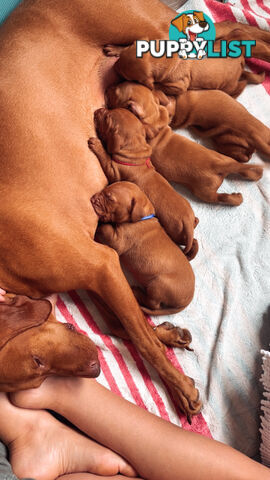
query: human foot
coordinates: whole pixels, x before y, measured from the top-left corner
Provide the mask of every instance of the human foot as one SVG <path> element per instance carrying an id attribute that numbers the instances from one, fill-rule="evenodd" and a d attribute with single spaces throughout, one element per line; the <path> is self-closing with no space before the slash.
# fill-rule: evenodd
<path id="1" fill-rule="evenodd" d="M 128 476 L 136 476 L 135 471 L 120 456 L 69 428 L 58 421 L 47 412 L 20 409 L 10 405 L 9 412 L 12 427 L 10 437 L 4 437 L 9 449 L 11 464 L 14 472 L 19 478 L 26 477 L 31 477 L 37 480 L 53 480 L 61 475 L 76 472 L 88 472 L 99 475 L 111 475 L 122 474 Z"/>

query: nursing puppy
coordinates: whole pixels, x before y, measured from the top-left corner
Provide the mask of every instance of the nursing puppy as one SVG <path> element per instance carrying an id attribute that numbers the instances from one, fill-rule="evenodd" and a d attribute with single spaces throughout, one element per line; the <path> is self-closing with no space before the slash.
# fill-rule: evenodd
<path id="1" fill-rule="evenodd" d="M 185 246 L 184 252 L 190 260 L 195 256 L 198 250 L 198 242 L 193 238 L 194 230 L 198 222 L 188 201 L 176 192 L 171 186 L 154 168 L 149 157 L 153 151 L 147 143 L 145 130 L 141 122 L 132 113 L 125 109 L 118 109 L 110 110 L 102 108 L 95 112 L 95 123 L 98 134 L 105 146 L 106 151 L 98 138 L 89 139 L 89 146 L 97 156 L 110 183 L 122 180 L 126 180 L 136 183 L 146 194 L 154 205 L 157 216 L 165 230 L 176 243 Z"/>
<path id="2" fill-rule="evenodd" d="M 222 90 L 230 95 L 235 97 L 239 95 L 248 83 L 261 83 L 265 77 L 264 73 L 260 74 L 255 74 L 244 70 L 245 60 L 242 56 L 238 58 L 225 58 L 221 59 L 211 58 L 205 58 L 198 61 L 186 61 L 180 58 L 178 54 L 174 54 L 170 59 L 165 56 L 158 58 L 153 57 L 149 52 L 145 53 L 141 59 L 136 56 L 136 41 L 131 46 L 124 48 L 107 45 L 104 50 L 107 55 L 112 56 L 120 56 L 115 65 L 116 72 L 128 81 L 135 81 L 144 85 L 152 90 L 156 87 L 160 88 L 166 93 L 170 95 L 180 95 L 188 90 L 215 89 Z"/>
<path id="3" fill-rule="evenodd" d="M 133 291 L 143 311 L 149 314 L 156 315 L 172 314 L 183 310 L 192 300 L 194 293 L 195 279 L 191 266 L 181 250 L 166 234 L 156 217 L 152 217 L 155 213 L 154 206 L 137 185 L 124 181 L 114 183 L 107 187 L 100 193 L 93 196 L 91 202 L 101 222 L 106 223 L 98 228 L 96 238 L 99 242 L 107 245 L 116 250 L 123 262 L 132 273 L 143 289 L 138 287 L 133 287 Z M 191 334 L 185 329 L 182 337 L 183 347 L 187 347 L 191 340 Z"/>
<path id="4" fill-rule="evenodd" d="M 225 93 L 220 91 L 189 91 L 184 94 L 176 97 L 171 97 L 166 101 L 172 117 L 171 126 L 174 128 L 180 127 L 184 128 L 192 126 L 194 131 L 202 137 L 208 137 L 212 139 L 216 148 L 219 152 L 229 156 L 241 162 L 247 162 L 255 151 L 263 154 L 270 158 L 270 129 L 248 112 L 242 105 Z M 166 103 L 165 94 L 160 97 L 162 104 Z"/>
<path id="5" fill-rule="evenodd" d="M 125 107 L 132 111 L 141 121 L 145 128 L 148 141 L 152 148 L 152 161 L 158 172 L 168 180 L 177 182 L 184 185 L 196 196 L 205 202 L 225 204 L 235 206 L 240 205 L 243 200 L 241 193 L 226 194 L 217 192 L 225 177 L 231 174 L 238 174 L 247 179 L 256 181 L 261 178 L 263 170 L 260 166 L 252 165 L 242 165 L 230 158 L 200 145 L 184 137 L 174 133 L 168 125 L 169 121 L 169 114 L 165 107 L 160 104 L 160 99 L 157 93 L 150 90 L 146 87 L 132 82 L 124 82 L 114 87 L 110 87 L 106 94 L 107 102 L 110 107 Z M 173 115 L 173 102 L 170 106 L 171 118 Z M 163 92 L 162 97 L 166 98 Z"/>

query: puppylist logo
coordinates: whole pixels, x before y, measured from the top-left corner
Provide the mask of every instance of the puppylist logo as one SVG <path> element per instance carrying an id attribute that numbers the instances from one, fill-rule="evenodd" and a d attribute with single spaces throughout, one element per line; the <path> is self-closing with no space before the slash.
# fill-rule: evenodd
<path id="1" fill-rule="evenodd" d="M 256 45 L 256 40 L 230 40 L 232 41 L 222 40 L 214 47 L 216 36 L 216 30 L 213 22 L 207 15 L 202 12 L 193 10 L 188 10 L 176 16 L 171 22 L 169 30 L 169 40 L 152 41 L 140 40 L 136 41 L 136 54 L 137 58 L 142 58 L 145 53 L 149 52 L 153 57 L 158 58 L 165 56 L 170 59 L 174 53 L 178 53 L 181 58 L 186 59 L 201 59 L 206 57 L 211 58 L 225 58 L 227 57 L 236 58 L 240 57 L 243 53 L 246 58 L 252 58 L 252 47 Z"/>

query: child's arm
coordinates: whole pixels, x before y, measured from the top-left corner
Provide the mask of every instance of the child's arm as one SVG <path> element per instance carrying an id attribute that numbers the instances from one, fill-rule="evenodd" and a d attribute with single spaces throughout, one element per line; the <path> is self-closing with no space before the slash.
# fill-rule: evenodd
<path id="1" fill-rule="evenodd" d="M 110 184 L 111 183 L 122 180 L 121 179 L 120 174 L 119 174 L 117 166 L 115 166 L 113 161 L 104 148 L 101 142 L 98 138 L 94 137 L 91 137 L 88 142 L 89 147 L 97 157 L 106 176 Z"/>

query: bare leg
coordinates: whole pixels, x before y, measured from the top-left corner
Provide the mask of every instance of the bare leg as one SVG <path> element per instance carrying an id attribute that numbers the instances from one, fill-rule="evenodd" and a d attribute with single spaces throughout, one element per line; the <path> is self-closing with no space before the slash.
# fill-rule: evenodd
<path id="1" fill-rule="evenodd" d="M 39 389 L 20 392 L 12 395 L 12 401 L 23 408 L 48 408 L 57 411 L 90 436 L 102 444 L 116 451 L 126 458 L 136 469 L 141 477 L 150 480 L 253 480 L 257 478 L 261 480 L 269 480 L 269 469 L 257 463 L 228 446 L 191 432 L 185 431 L 137 407 L 106 389 L 93 380 L 85 379 L 64 379 L 51 377 L 45 381 Z"/>
<path id="2" fill-rule="evenodd" d="M 102 477 L 97 475 L 86 473 L 78 473 L 76 474 L 70 474 L 59 477 L 58 478 L 57 480 L 124 480 L 128 478 L 128 477 L 120 475 L 106 477 L 102 476 Z M 138 478 L 134 480 L 143 480 Z"/>
<path id="3" fill-rule="evenodd" d="M 22 409 L 18 408 L 11 404 L 5 393 L 0 393 L 0 409 L 1 413 L 0 424 L 0 437 L 9 448 L 10 459 L 14 473 L 20 478 L 25 477 L 31 477 L 40 480 L 53 480 L 64 473 L 86 471 L 101 475 L 113 475 L 121 472 L 125 475 L 135 475 L 134 470 L 120 456 L 60 423 L 47 412 Z"/>

